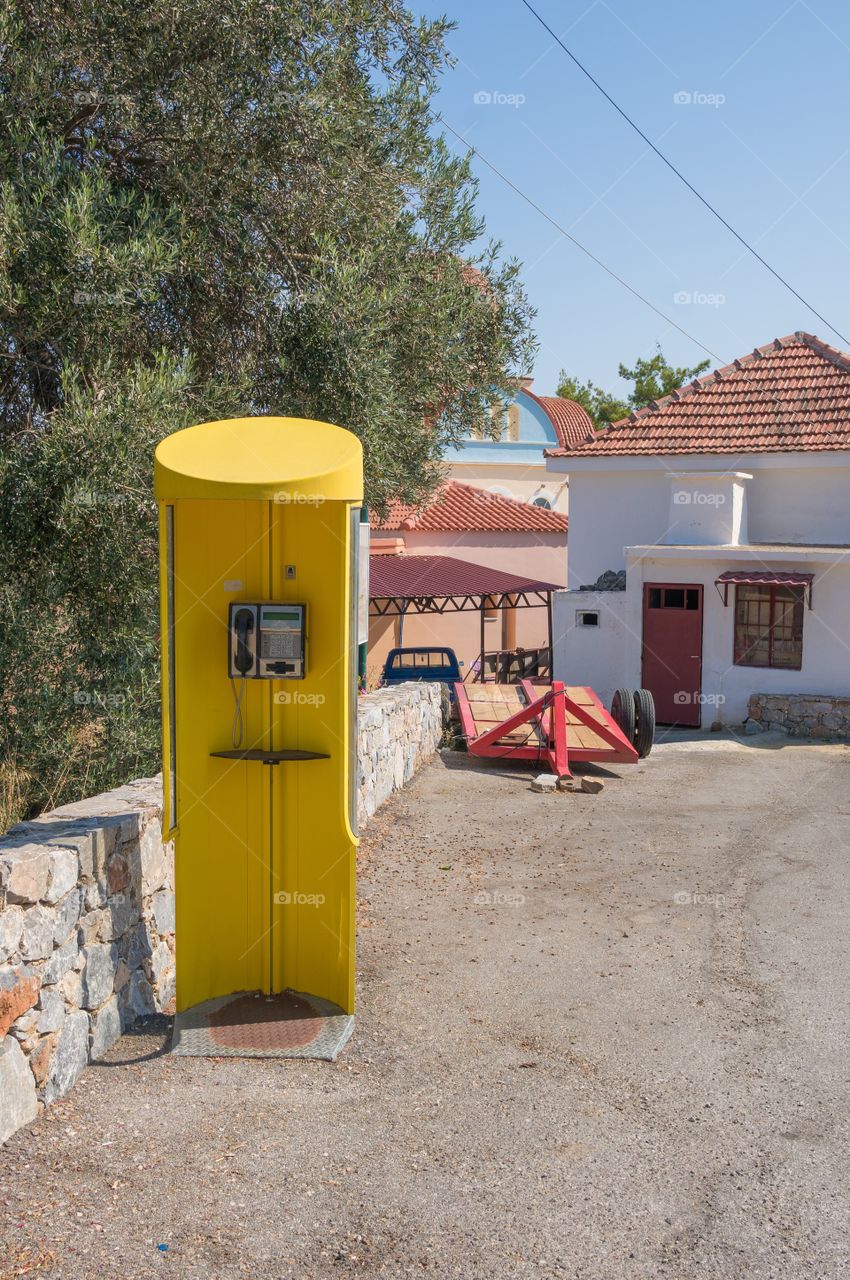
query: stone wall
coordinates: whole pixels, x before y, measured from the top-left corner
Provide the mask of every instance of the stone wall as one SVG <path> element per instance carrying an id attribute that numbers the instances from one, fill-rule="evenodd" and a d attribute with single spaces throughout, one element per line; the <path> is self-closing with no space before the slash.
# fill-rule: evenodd
<path id="1" fill-rule="evenodd" d="M 780 729 L 793 736 L 827 739 L 850 739 L 850 697 L 814 694 L 802 695 L 781 695 L 754 693 L 749 698 L 746 728 L 748 732 L 772 729 Z"/>
<path id="2" fill-rule="evenodd" d="M 87 1063 L 100 1057 L 138 1016 L 169 1010 L 175 988 L 173 848 L 161 839 L 161 778 L 139 780 L 116 790 L 44 814 L 0 837 L 0 1143 L 35 1117 L 40 1108 L 67 1094 Z M 392 792 L 402 787 L 440 744 L 445 705 L 440 685 L 410 683 L 359 698 L 358 750 L 360 762 L 358 805 L 361 827 Z"/>
<path id="3" fill-rule="evenodd" d="M 0 841 L 0 1141 L 35 1116 L 39 1108 L 66 1094 L 88 1061 L 99 1058 L 136 1017 L 165 1009 L 174 995 L 174 909 L 172 848 L 161 839 L 161 790 L 158 780 L 143 780 L 79 803 L 68 805 L 13 828 Z"/>
<path id="4" fill-rule="evenodd" d="M 359 776 L 358 781 L 358 817 L 361 830 L 376 810 L 392 793 L 405 785 L 424 761 L 433 755 L 439 745 L 447 715 L 446 695 L 440 684 L 412 682 L 383 688 L 359 698 L 358 737 Z"/>

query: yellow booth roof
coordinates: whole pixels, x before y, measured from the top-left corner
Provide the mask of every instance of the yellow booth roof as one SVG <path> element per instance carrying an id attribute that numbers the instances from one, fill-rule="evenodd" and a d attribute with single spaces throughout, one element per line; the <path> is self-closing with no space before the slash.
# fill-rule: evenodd
<path id="1" fill-rule="evenodd" d="M 260 416 L 203 423 L 176 432 L 160 442 L 155 451 L 155 494 L 158 499 L 194 498 L 279 500 L 282 494 L 295 501 L 315 499 L 361 502 L 363 497 L 362 447 L 358 438 L 349 431 L 328 423 L 298 418 Z"/>

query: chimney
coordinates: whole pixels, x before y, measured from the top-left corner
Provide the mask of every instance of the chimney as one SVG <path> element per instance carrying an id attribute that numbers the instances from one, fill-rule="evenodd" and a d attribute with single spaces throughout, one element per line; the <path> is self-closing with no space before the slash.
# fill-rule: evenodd
<path id="1" fill-rule="evenodd" d="M 521 390 L 530 390 L 534 380 L 533 376 L 523 375 L 518 379 Z"/>

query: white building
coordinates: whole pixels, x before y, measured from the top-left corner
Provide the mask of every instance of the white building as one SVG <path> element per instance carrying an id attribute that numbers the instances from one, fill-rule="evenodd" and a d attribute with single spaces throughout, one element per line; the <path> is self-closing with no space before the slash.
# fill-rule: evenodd
<path id="1" fill-rule="evenodd" d="M 802 332 L 776 341 L 654 403 L 584 444 L 548 451 L 547 464 L 553 474 L 570 476 L 569 587 L 554 598 L 554 676 L 570 683 L 592 685 L 607 704 L 616 688 L 648 687 L 654 694 L 659 722 L 708 727 L 715 720 L 735 727 L 746 719 L 750 694 L 850 696 L 850 356 Z"/>

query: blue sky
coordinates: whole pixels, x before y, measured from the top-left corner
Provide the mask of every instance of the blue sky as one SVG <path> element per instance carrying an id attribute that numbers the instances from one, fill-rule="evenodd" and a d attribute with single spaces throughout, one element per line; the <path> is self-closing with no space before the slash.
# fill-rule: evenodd
<path id="1" fill-rule="evenodd" d="M 845 0 L 712 0 L 644 0 L 532 0 L 541 15 L 654 142 L 766 259 L 840 331 L 850 335 L 850 7 Z M 449 123 L 603 261 L 725 361 L 799 328 L 841 347 L 841 341 L 745 251 L 647 147 L 555 44 L 519 0 L 453 0 L 443 5 L 412 5 L 430 17 L 444 11 L 458 23 L 448 42 L 458 64 L 444 76 L 436 104 Z M 553 394 L 560 368 L 614 390 L 621 388 L 616 365 L 653 352 L 657 341 L 673 363 L 692 365 L 706 354 L 612 281 L 475 158 L 482 212 L 505 254 L 522 260 L 524 284 L 538 313 L 535 391 Z"/>

